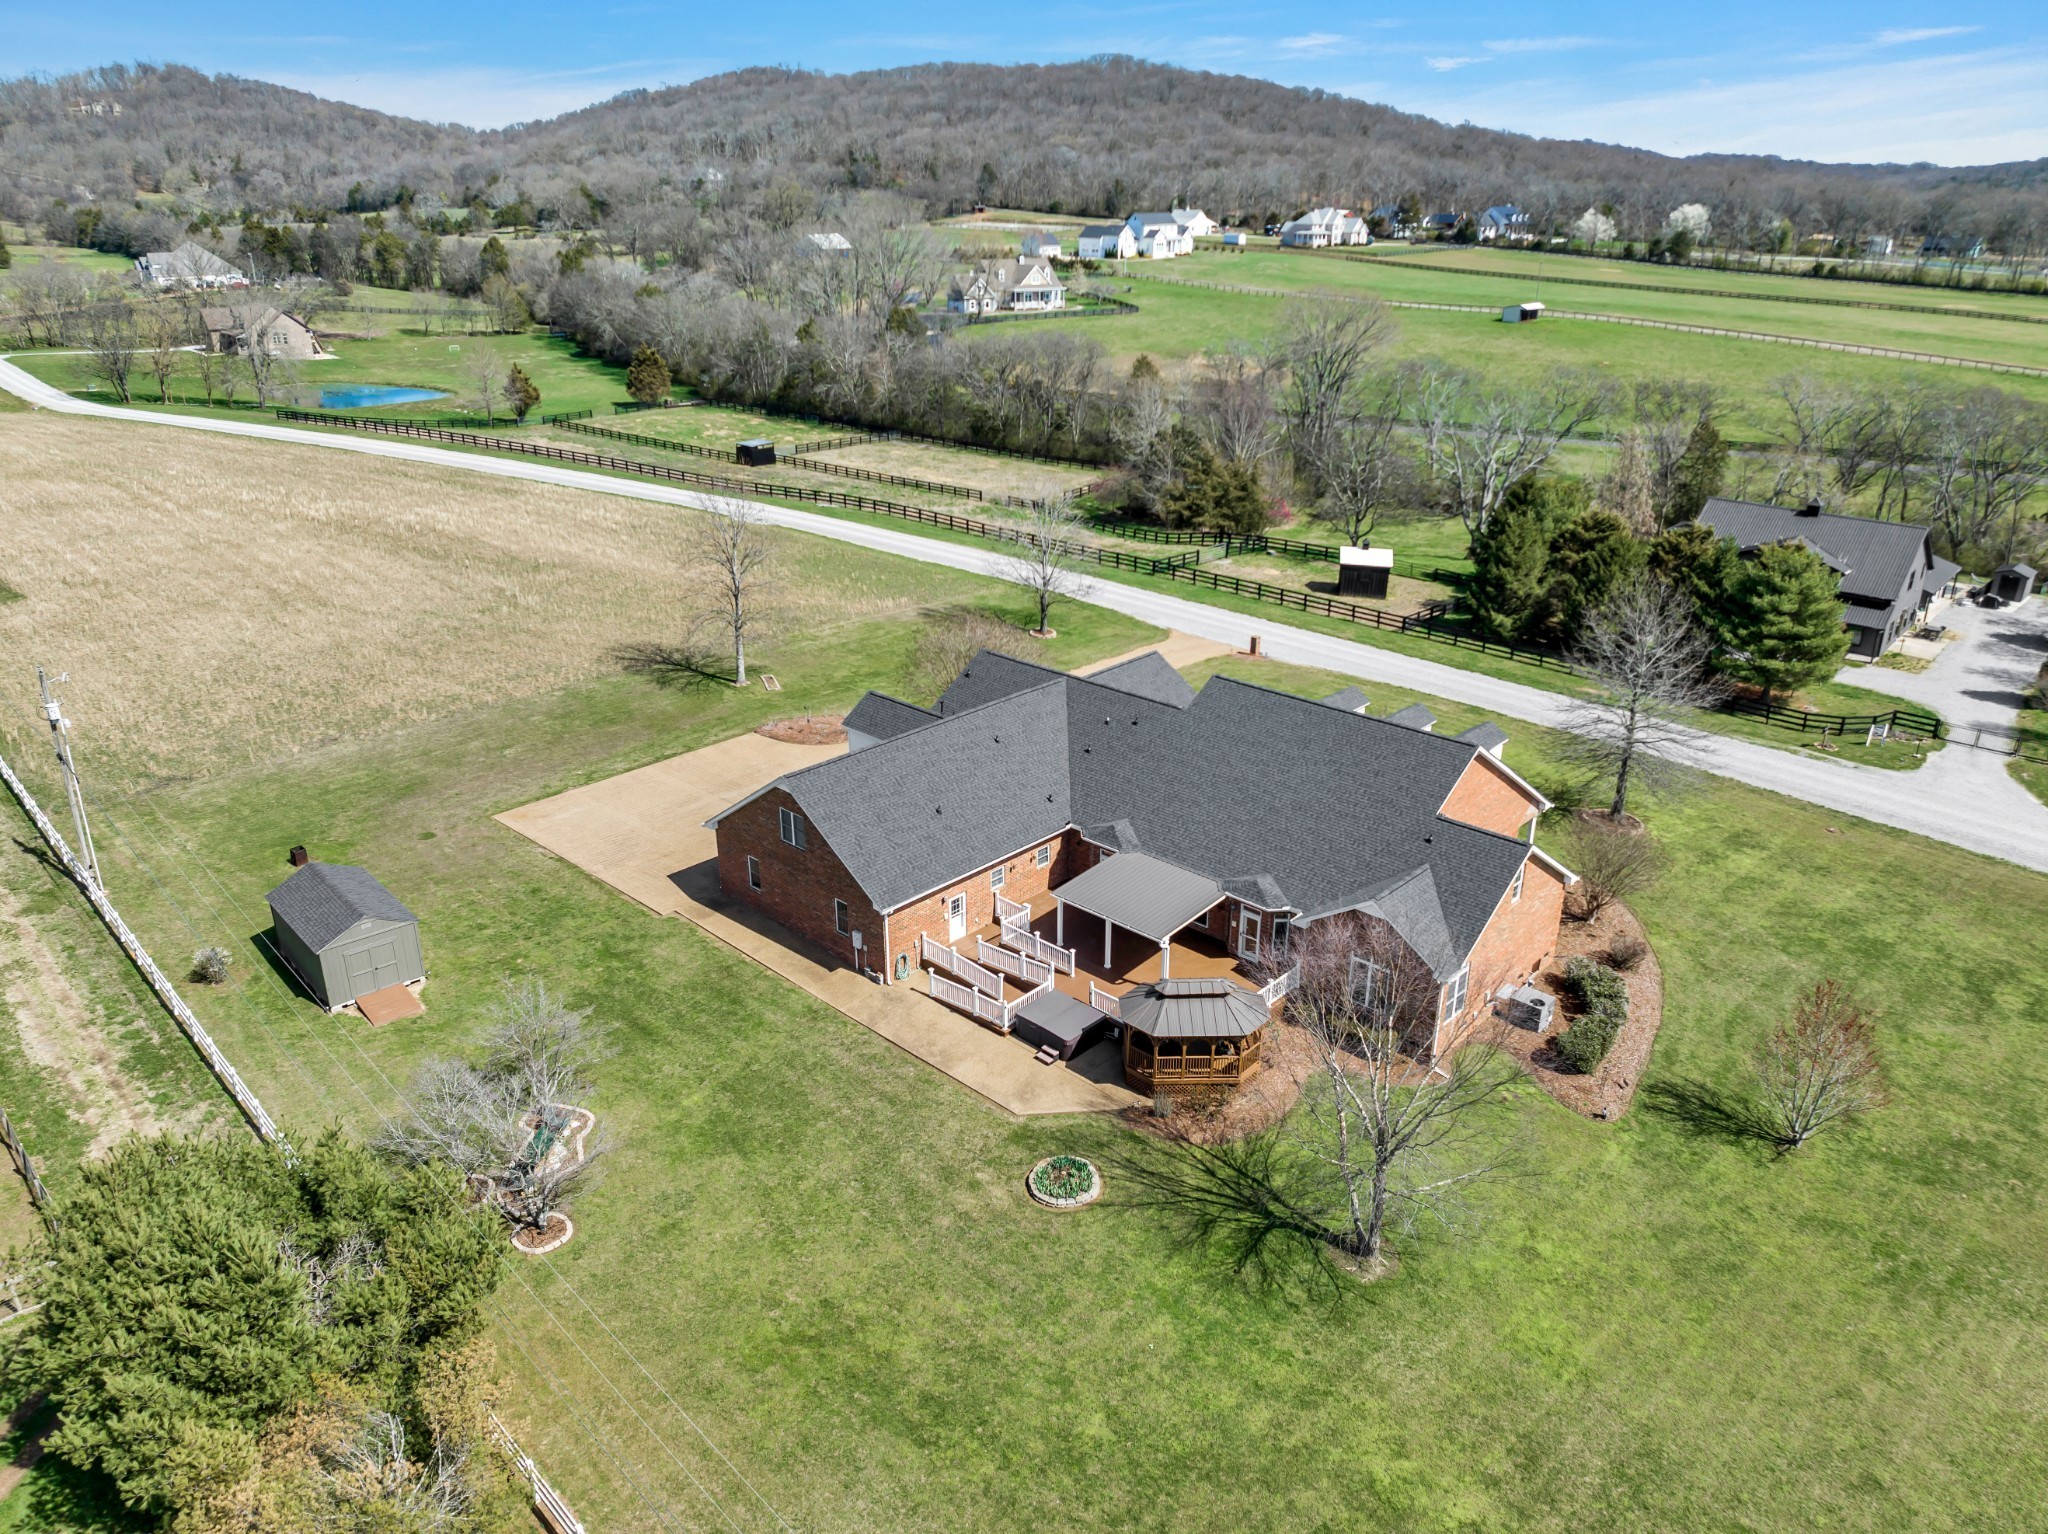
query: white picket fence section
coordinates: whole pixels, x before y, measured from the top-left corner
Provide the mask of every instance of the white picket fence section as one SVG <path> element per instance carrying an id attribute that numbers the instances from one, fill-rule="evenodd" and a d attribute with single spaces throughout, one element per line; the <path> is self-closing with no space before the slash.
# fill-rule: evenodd
<path id="1" fill-rule="evenodd" d="M 1012 976 L 1027 986 L 1036 986 L 1051 979 L 1054 972 L 1052 965 L 992 943 L 986 939 L 977 937 L 976 957 L 982 964 Z"/>
<path id="2" fill-rule="evenodd" d="M 1298 988 L 1301 976 L 1300 964 L 1296 964 L 1261 988 L 1259 995 L 1262 1002 L 1269 1007 Z"/>
<path id="3" fill-rule="evenodd" d="M 57 830 L 4 758 L 0 758 L 0 775 L 122 947 L 168 1011 L 197 1048 L 262 1139 L 278 1147 L 289 1162 L 296 1162 L 295 1153 L 257 1098 L 253 1094 L 83 865 L 77 860 Z"/>
<path id="4" fill-rule="evenodd" d="M 1062 947 L 1035 934 L 1022 922 L 1006 923 L 1002 929 L 1003 942 L 1062 973 L 1075 973 L 1075 949 Z"/>
<path id="5" fill-rule="evenodd" d="M 1102 990 L 1091 979 L 1089 987 L 1089 1005 L 1111 1019 L 1121 1020 L 1120 1003 L 1117 996 Z"/>
<path id="6" fill-rule="evenodd" d="M 1000 998 L 1003 992 L 1003 982 L 1000 975 L 926 935 L 920 934 L 921 962 L 928 969 L 935 965 L 946 968 L 963 977 L 977 989 L 992 997 Z"/>
<path id="7" fill-rule="evenodd" d="M 541 1513 L 548 1526 L 560 1534 L 587 1534 L 586 1527 L 549 1483 L 535 1462 L 525 1452 L 493 1411 L 490 1415 L 490 1425 L 501 1449 L 507 1453 L 521 1474 L 528 1478 L 535 1508 Z"/>

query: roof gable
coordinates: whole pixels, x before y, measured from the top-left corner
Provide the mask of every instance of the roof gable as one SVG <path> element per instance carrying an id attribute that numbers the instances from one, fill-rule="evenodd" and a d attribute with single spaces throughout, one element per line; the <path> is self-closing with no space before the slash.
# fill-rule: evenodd
<path id="1" fill-rule="evenodd" d="M 1732 538 L 1744 551 L 1772 543 L 1799 541 L 1810 547 L 1840 574 L 1843 596 L 1870 605 L 1889 606 L 1914 584 L 1931 557 L 1929 529 L 1921 525 L 1826 513 L 1808 514 L 1795 509 L 1716 497 L 1708 501 L 1697 519 L 1719 536 Z"/>
<path id="2" fill-rule="evenodd" d="M 313 952 L 321 951 L 362 921 L 413 922 L 415 916 L 368 871 L 356 866 L 310 862 L 301 867 L 265 897 L 277 920 L 289 927 Z"/>

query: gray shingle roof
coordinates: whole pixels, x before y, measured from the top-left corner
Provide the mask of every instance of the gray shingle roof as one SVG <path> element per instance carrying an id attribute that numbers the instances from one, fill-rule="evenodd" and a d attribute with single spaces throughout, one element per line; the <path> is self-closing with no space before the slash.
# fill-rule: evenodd
<path id="1" fill-rule="evenodd" d="M 287 926 L 316 954 L 364 919 L 400 922 L 414 922 L 415 916 L 368 871 L 356 866 L 309 862 L 266 896 L 276 920 Z"/>
<path id="2" fill-rule="evenodd" d="M 1195 690 L 1158 651 L 1149 651 L 1127 661 L 1091 674 L 1090 681 L 1176 708 L 1185 708 L 1195 700 Z"/>
<path id="3" fill-rule="evenodd" d="M 1061 901 L 1160 943 L 1222 900 L 1224 892 L 1214 879 L 1181 868 L 1143 852 L 1133 851 L 1114 855 L 1058 887 Z"/>
<path id="4" fill-rule="evenodd" d="M 1135 988 L 1121 999 L 1119 1009 L 1123 1022 L 1132 1029 L 1155 1038 L 1239 1039 L 1250 1035 L 1270 1021 L 1270 1010 L 1253 991 L 1227 978 L 1161 980 Z"/>
<path id="5" fill-rule="evenodd" d="M 1491 751 L 1504 746 L 1509 740 L 1507 733 L 1492 721 L 1483 721 L 1456 735 L 1456 739 L 1470 743 L 1482 749 Z"/>
<path id="6" fill-rule="evenodd" d="M 1387 722 L 1420 731 L 1431 731 L 1437 721 L 1433 711 L 1422 704 L 1416 703 L 1407 706 L 1386 717 Z"/>
<path id="7" fill-rule="evenodd" d="M 1369 707 L 1370 699 L 1360 688 L 1352 684 L 1318 700 L 1324 705 L 1348 712 L 1359 713 Z"/>
<path id="8" fill-rule="evenodd" d="M 1144 851 L 1270 910 L 1292 910 L 1309 919 L 1377 901 L 1394 907 L 1417 933 L 1429 931 L 1431 899 L 1442 934 L 1437 951 L 1464 955 L 1528 854 L 1522 841 L 1438 817 L 1438 810 L 1478 750 L 1473 745 L 1217 675 L 1186 708 L 1178 709 L 992 652 L 982 652 L 940 700 L 943 721 L 779 779 L 879 910 L 887 911 L 1073 826 L 1124 853 Z"/>
<path id="9" fill-rule="evenodd" d="M 938 720 L 940 716 L 936 713 L 876 691 L 870 691 L 863 696 L 843 721 L 847 729 L 882 741 Z"/>
<path id="10" fill-rule="evenodd" d="M 1789 508 L 1716 498 L 1708 500 L 1697 520 L 1720 536 L 1733 538 L 1741 549 L 1794 540 L 1805 541 L 1842 572 L 1841 590 L 1845 599 L 1890 608 L 1909 587 L 1917 593 L 1918 575 L 1926 563 L 1929 530 L 1921 525 L 1831 514 L 1808 515 Z"/>
<path id="11" fill-rule="evenodd" d="M 1922 583 L 1923 591 L 1929 594 L 1935 593 L 1955 579 L 1961 568 L 1956 562 L 1935 555 L 1931 560 L 1929 571 Z"/>

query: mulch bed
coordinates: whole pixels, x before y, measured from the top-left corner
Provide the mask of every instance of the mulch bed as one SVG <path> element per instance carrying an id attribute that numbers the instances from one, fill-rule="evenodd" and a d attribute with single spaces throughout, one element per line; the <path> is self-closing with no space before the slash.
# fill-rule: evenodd
<path id="1" fill-rule="evenodd" d="M 1626 906 L 1616 901 L 1591 922 L 1567 919 L 1560 927 L 1558 951 L 1535 984 L 1559 998 L 1558 1017 L 1550 1034 L 1541 1036 L 1520 1027 L 1505 1027 L 1499 1042 L 1540 1086 L 1564 1106 L 1596 1119 L 1615 1120 L 1627 1113 L 1646 1068 L 1662 1018 L 1663 991 L 1661 969 L 1640 921 Z M 1633 970 L 1621 971 L 1629 996 L 1629 1017 L 1608 1055 L 1591 1075 L 1581 1075 L 1566 1068 L 1552 1047 L 1553 1038 L 1570 1025 L 1574 1003 L 1562 979 L 1568 959 L 1581 954 L 1604 962 L 1611 946 L 1620 938 L 1633 938 L 1643 944 L 1643 957 Z"/>
<path id="2" fill-rule="evenodd" d="M 522 1253 L 534 1256 L 544 1255 L 566 1244 L 574 1232 L 573 1224 L 566 1215 L 555 1213 L 548 1216 L 546 1228 L 540 1231 L 524 1228 L 517 1230 L 512 1237 L 512 1244 Z"/>
<path id="3" fill-rule="evenodd" d="M 759 725 L 754 732 L 768 738 L 787 743 L 811 745 L 844 743 L 848 738 L 841 715 L 804 715 Z"/>

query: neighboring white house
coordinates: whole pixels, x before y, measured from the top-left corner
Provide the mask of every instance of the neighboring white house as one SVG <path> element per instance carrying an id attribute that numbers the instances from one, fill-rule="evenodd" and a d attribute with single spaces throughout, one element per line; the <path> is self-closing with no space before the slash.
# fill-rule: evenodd
<path id="1" fill-rule="evenodd" d="M 1373 242 L 1364 220 L 1349 210 L 1326 206 L 1311 210 L 1281 225 L 1279 236 L 1281 245 L 1299 248 L 1320 248 L 1337 245 L 1365 245 Z"/>
<path id="2" fill-rule="evenodd" d="M 1475 220 L 1476 234 L 1481 241 L 1526 238 L 1529 232 L 1529 216 L 1514 204 L 1488 206 Z"/>
<path id="3" fill-rule="evenodd" d="M 1118 223 L 1083 227 L 1077 242 L 1078 259 L 1087 260 L 1128 259 L 1137 255 L 1137 239 L 1128 224 Z"/>
<path id="4" fill-rule="evenodd" d="M 229 354 L 259 350 L 270 357 L 301 361 L 314 360 L 328 356 L 311 330 L 299 319 L 261 302 L 240 302 L 226 306 L 201 308 L 201 321 L 208 334 L 208 349 L 217 353 Z"/>
<path id="5" fill-rule="evenodd" d="M 851 245 L 844 235 L 836 231 L 812 232 L 806 238 L 821 251 L 832 254 L 850 254 L 852 249 Z"/>
<path id="6" fill-rule="evenodd" d="M 1155 259 L 1168 259 L 1189 253 L 1193 250 L 1193 235 L 1172 213 L 1137 213 L 1125 220 L 1136 242 L 1136 252 L 1139 256 Z"/>
<path id="7" fill-rule="evenodd" d="M 1865 238 L 1861 245 L 1864 256 L 1875 258 L 1889 257 L 1894 253 L 1895 242 L 1892 236 L 1874 235 Z"/>
<path id="8" fill-rule="evenodd" d="M 249 286 L 249 281 L 246 275 L 219 256 L 194 242 L 187 241 L 171 252 L 150 252 L 135 261 L 140 280 L 161 288 L 176 286 L 209 289 Z"/>
<path id="9" fill-rule="evenodd" d="M 1409 226 L 1404 218 L 1400 203 L 1389 203 L 1374 206 L 1367 214 L 1367 222 L 1383 221 L 1389 238 L 1398 238 L 1409 233 Z"/>
<path id="10" fill-rule="evenodd" d="M 1200 209 L 1176 207 L 1171 210 L 1171 217 L 1187 230 L 1191 238 L 1200 238 L 1213 236 L 1219 233 L 1221 226 Z"/>
<path id="11" fill-rule="evenodd" d="M 1058 234 L 1046 232 L 1031 232 L 1025 234 L 1020 241 L 1020 252 L 1026 258 L 1037 258 L 1045 260 L 1059 260 L 1062 256 L 1062 244 Z"/>
<path id="12" fill-rule="evenodd" d="M 1049 261 L 1029 258 L 985 263 L 952 281 L 948 295 L 948 310 L 971 315 L 1008 311 L 1036 312 L 1064 308 L 1066 290 Z"/>

